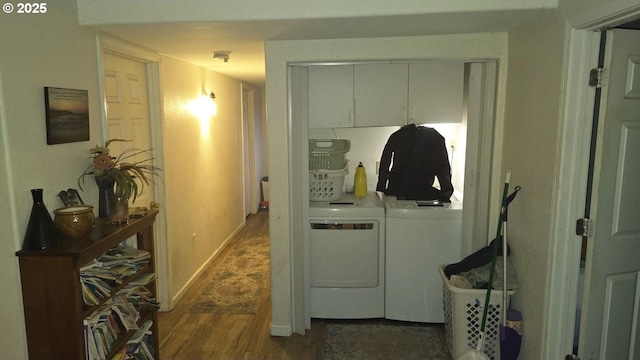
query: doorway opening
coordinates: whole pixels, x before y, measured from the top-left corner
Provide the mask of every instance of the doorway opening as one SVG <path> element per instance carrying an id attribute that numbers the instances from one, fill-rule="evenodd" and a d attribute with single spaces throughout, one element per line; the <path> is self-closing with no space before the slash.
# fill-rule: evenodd
<path id="1" fill-rule="evenodd" d="M 491 158 L 493 149 L 494 105 L 496 101 L 497 61 L 477 61 L 469 60 L 465 65 L 465 95 L 464 113 L 465 123 L 461 131 L 461 126 L 434 125 L 450 136 L 455 138 L 460 147 L 455 145 L 452 158 L 462 179 L 459 183 L 460 194 L 464 196 L 462 235 L 464 239 L 462 253 L 468 254 L 486 245 L 489 232 L 489 223 Z M 292 153 L 292 174 L 300 174 L 302 179 L 301 188 L 292 190 L 301 194 L 302 204 L 307 204 L 309 200 L 308 176 L 308 138 L 333 138 L 350 139 L 352 143 L 351 151 L 358 151 L 358 157 L 369 156 L 374 164 L 379 159 L 388 136 L 398 128 L 381 126 L 366 127 L 340 126 L 325 129 L 311 128 L 309 97 L 308 70 L 311 66 L 333 66 L 337 64 L 290 64 L 289 102 L 291 107 L 293 148 L 301 150 Z M 304 304 L 294 308 L 296 324 L 304 323 L 306 328 L 310 328 L 309 259 L 309 229 L 303 226 L 299 233 L 293 233 L 294 238 L 303 238 L 302 244 L 292 244 L 292 250 L 294 262 L 292 274 L 295 294 L 296 304 Z M 295 211 L 295 223 L 309 224 L 309 206 L 301 206 L 300 211 Z M 379 147 L 372 151 L 370 147 L 372 139 L 376 139 Z"/>

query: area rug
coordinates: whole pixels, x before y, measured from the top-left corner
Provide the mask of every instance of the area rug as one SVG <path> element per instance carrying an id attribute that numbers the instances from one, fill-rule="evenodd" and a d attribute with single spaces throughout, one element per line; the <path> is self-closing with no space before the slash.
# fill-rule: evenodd
<path id="1" fill-rule="evenodd" d="M 448 360 L 449 358 L 445 349 L 445 345 L 441 339 L 436 328 L 415 326 L 371 325 L 347 324 L 328 324 L 327 329 L 327 337 L 323 348 L 324 360 L 423 360 Z"/>
<path id="2" fill-rule="evenodd" d="M 204 313 L 229 313 L 238 314 L 242 313 L 251 314 L 257 313 L 268 291 L 269 285 L 269 238 L 264 236 L 240 238 L 236 244 L 230 244 L 233 248 L 225 257 L 213 277 L 202 290 L 189 309 L 189 312 Z"/>

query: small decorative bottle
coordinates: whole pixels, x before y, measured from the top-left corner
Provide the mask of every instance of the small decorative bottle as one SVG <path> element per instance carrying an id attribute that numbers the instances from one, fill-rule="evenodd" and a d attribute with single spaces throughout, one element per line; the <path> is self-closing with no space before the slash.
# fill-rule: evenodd
<path id="1" fill-rule="evenodd" d="M 43 202 L 43 189 L 32 189 L 33 205 L 23 244 L 23 250 L 46 250 L 54 247 L 61 243 L 61 238 L 47 209 Z"/>
<path id="2" fill-rule="evenodd" d="M 367 194 L 367 187 L 366 174 L 365 169 L 361 161 L 356 169 L 354 181 L 354 195 L 360 197 L 365 197 Z"/>

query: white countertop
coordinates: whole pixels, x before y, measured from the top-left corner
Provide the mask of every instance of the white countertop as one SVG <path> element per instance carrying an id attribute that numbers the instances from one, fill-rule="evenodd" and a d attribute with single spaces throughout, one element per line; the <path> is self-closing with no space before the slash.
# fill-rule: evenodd
<path id="1" fill-rule="evenodd" d="M 337 200 L 324 202 L 310 201 L 309 206 L 309 214 L 310 218 L 334 217 L 355 217 L 359 218 L 366 217 L 384 217 L 384 204 L 376 192 L 368 192 L 367 197 L 357 197 L 352 194 L 345 193 Z"/>
<path id="2" fill-rule="evenodd" d="M 452 196 L 450 203 L 442 203 L 438 206 L 433 206 L 414 200 L 399 200 L 394 196 L 388 196 L 384 195 L 384 200 L 386 212 L 386 217 L 399 218 L 413 218 L 438 219 L 461 218 L 462 214 L 462 203 L 458 201 L 458 199 Z"/>

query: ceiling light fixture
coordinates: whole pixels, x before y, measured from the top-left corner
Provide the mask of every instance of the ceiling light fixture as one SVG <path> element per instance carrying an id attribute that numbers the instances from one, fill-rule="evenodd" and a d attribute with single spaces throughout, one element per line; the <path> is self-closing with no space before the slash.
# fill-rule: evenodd
<path id="1" fill-rule="evenodd" d="M 230 55 L 231 51 L 219 50 L 218 51 L 214 51 L 213 56 L 214 60 L 223 60 L 225 63 L 228 62 L 229 58 L 229 53 Z"/>

